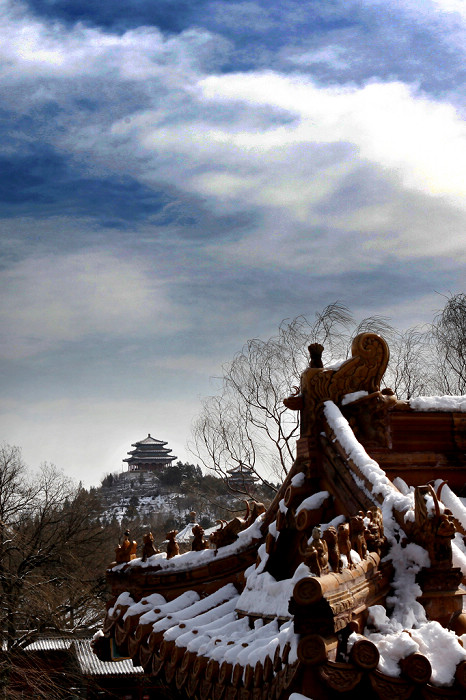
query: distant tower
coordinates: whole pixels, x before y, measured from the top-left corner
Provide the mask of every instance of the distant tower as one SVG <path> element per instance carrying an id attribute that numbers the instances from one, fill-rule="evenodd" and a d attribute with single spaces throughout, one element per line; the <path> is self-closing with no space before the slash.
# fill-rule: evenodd
<path id="1" fill-rule="evenodd" d="M 248 492 L 253 490 L 258 479 L 254 474 L 252 468 L 240 463 L 238 467 L 228 470 L 227 475 L 228 484 L 233 491 L 244 491 Z"/>
<path id="2" fill-rule="evenodd" d="M 128 463 L 128 472 L 141 471 L 150 471 L 154 472 L 171 464 L 178 457 L 170 455 L 171 449 L 164 447 L 168 443 L 155 439 L 149 433 L 146 439 L 132 444 L 135 449 L 128 452 L 129 457 L 122 460 Z"/>

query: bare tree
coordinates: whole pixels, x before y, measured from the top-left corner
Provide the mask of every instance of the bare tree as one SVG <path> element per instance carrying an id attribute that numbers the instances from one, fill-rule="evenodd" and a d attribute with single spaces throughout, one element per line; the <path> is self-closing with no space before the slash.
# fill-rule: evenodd
<path id="1" fill-rule="evenodd" d="M 31 473 L 24 465 L 19 448 L 4 445 L 0 450 L 0 630 L 4 661 L 11 670 L 9 677 L 19 678 L 20 671 L 15 665 L 18 659 L 26 663 L 23 651 L 30 643 L 43 634 L 71 632 L 78 629 L 87 630 L 96 627 L 101 617 L 101 603 L 96 597 L 98 585 L 97 570 L 105 567 L 98 555 L 105 533 L 98 523 L 95 497 L 84 489 L 77 487 L 54 467 L 44 464 L 38 474 Z"/>
<path id="2" fill-rule="evenodd" d="M 438 391 L 445 394 L 462 395 L 466 392 L 466 294 L 460 293 L 447 297 L 445 307 L 435 317 L 431 327 L 430 336 L 432 347 L 431 352 L 437 356 L 437 372 L 436 372 Z"/>
<path id="3" fill-rule="evenodd" d="M 394 331 L 390 338 L 390 361 L 383 381 L 385 385 L 390 387 L 399 398 L 409 399 L 416 396 L 433 394 L 437 389 L 436 357 L 429 340 L 430 329 L 428 327 L 420 328 L 415 327 L 402 331 Z"/>

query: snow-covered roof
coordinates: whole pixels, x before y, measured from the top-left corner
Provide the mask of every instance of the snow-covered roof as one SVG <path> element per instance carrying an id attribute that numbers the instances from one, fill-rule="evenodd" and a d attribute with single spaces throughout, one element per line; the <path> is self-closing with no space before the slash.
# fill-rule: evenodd
<path id="1" fill-rule="evenodd" d="M 184 543 L 188 543 L 192 541 L 193 537 L 192 531 L 193 527 L 198 524 L 195 522 L 189 522 L 183 529 L 179 531 L 175 538 L 177 542 Z"/>
<path id="2" fill-rule="evenodd" d="M 309 700 L 316 693 L 365 692 L 369 698 L 406 697 L 447 697 L 462 700 L 466 694 L 466 620 L 462 616 L 462 582 L 466 584 L 466 508 L 455 485 L 466 482 L 464 419 L 455 415 L 465 410 L 466 397 L 432 397 L 399 403 L 392 392 L 378 390 L 388 359 L 388 349 L 381 337 L 363 333 L 353 341 L 353 357 L 333 370 L 309 368 L 302 374 L 300 398 L 295 395 L 289 406 L 301 410 L 301 432 L 294 466 L 268 509 L 226 546 L 186 554 L 167 559 L 165 554 L 116 566 L 108 574 L 115 596 L 104 623 L 105 639 L 113 638 L 150 673 L 161 674 L 166 683 L 186 688 L 191 697 L 201 688 L 205 697 L 224 688 L 241 689 L 241 698 L 267 697 Z M 444 473 L 455 474 L 455 483 L 445 484 Z"/>
<path id="3" fill-rule="evenodd" d="M 26 652 L 47 651 L 68 651 L 73 642 L 73 638 L 55 637 L 49 638 L 41 638 L 34 641 L 24 648 Z"/>
<path id="4" fill-rule="evenodd" d="M 73 642 L 73 645 L 80 671 L 83 675 L 96 677 L 101 676 L 113 676 L 122 675 L 127 676 L 142 675 L 145 670 L 140 666 L 134 666 L 131 659 L 126 659 L 118 661 L 101 661 L 92 651 L 90 638 L 85 640 L 77 640 Z"/>
<path id="5" fill-rule="evenodd" d="M 245 550 L 261 537 L 261 532 L 260 528 L 262 521 L 262 516 L 248 528 L 239 533 L 238 538 L 235 542 L 218 550 L 212 549 L 206 549 L 198 552 L 192 551 L 177 555 L 168 560 L 165 552 L 148 557 L 146 561 L 142 561 L 142 558 L 136 558 L 129 562 L 114 566 L 111 570 L 113 572 L 120 572 L 130 569 L 152 569 L 158 571 L 187 571 L 214 562 L 218 562 L 222 559 L 238 554 Z"/>
<path id="6" fill-rule="evenodd" d="M 411 408 L 417 411 L 429 411 L 452 412 L 466 412 L 466 396 L 433 396 L 423 397 L 410 398 L 409 403 Z"/>
<path id="7" fill-rule="evenodd" d="M 128 452 L 129 457 L 122 460 L 127 462 L 131 465 L 136 464 L 168 464 L 176 459 L 176 456 L 170 455 L 172 449 L 165 448 L 166 442 L 153 438 L 149 433 L 147 438 L 132 444 L 135 449 Z"/>
<path id="8" fill-rule="evenodd" d="M 27 653 L 32 652 L 59 652 L 74 653 L 80 670 L 83 675 L 90 676 L 140 675 L 145 672 L 142 667 L 134 666 L 131 659 L 124 659 L 117 662 L 107 661 L 101 661 L 92 651 L 90 638 L 82 639 L 77 639 L 70 637 L 51 637 L 37 639 L 26 647 L 24 651 Z"/>
<path id="9" fill-rule="evenodd" d="M 167 444 L 167 442 L 162 441 L 152 437 L 149 433 L 147 437 L 146 438 L 142 440 L 132 444 L 132 446 L 137 447 L 140 445 L 158 445 L 162 446 Z"/>

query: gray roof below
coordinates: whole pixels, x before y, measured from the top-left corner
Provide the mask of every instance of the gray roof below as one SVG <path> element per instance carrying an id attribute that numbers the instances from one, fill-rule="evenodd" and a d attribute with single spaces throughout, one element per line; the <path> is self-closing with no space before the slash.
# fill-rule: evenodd
<path id="1" fill-rule="evenodd" d="M 100 661 L 96 655 L 94 654 L 90 645 L 90 639 L 85 640 L 75 640 L 73 643 L 79 667 L 82 674 L 88 676 L 104 676 L 127 675 L 141 675 L 145 672 L 141 666 L 134 666 L 131 660 L 127 659 L 119 661 Z"/>
<path id="2" fill-rule="evenodd" d="M 32 652 L 61 652 L 74 653 L 81 673 L 86 676 L 113 676 L 124 675 L 126 676 L 143 675 L 144 671 L 141 666 L 134 666 L 130 659 L 126 659 L 119 661 L 111 661 L 107 662 L 101 661 L 98 658 L 93 652 L 91 646 L 91 639 L 77 639 L 62 637 L 53 637 L 49 638 L 43 638 L 36 640 L 24 648 L 25 653 Z"/>
<path id="3" fill-rule="evenodd" d="M 73 639 L 60 637 L 44 638 L 38 639 L 31 643 L 27 647 L 23 648 L 25 652 L 48 651 L 67 651 L 70 649 Z"/>

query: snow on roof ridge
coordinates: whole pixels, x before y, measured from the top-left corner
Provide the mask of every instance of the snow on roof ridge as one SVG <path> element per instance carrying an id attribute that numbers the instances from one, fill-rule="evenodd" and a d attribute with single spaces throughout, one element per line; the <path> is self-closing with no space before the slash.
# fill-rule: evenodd
<path id="1" fill-rule="evenodd" d="M 156 566 L 160 567 L 157 573 L 175 570 L 179 571 L 190 570 L 227 557 L 233 554 L 237 554 L 241 552 L 251 545 L 254 540 L 263 538 L 260 528 L 264 518 L 264 514 L 262 514 L 247 528 L 239 532 L 237 540 L 231 544 L 221 547 L 217 550 L 211 549 L 207 549 L 199 551 L 190 551 L 183 554 L 177 555 L 169 559 L 166 558 L 166 553 L 155 554 L 144 562 L 139 557 L 129 562 L 116 565 L 110 570 L 114 572 L 120 571 L 125 567 L 129 568 L 136 567 L 144 568 Z"/>
<path id="2" fill-rule="evenodd" d="M 170 604 L 165 601 L 163 596 L 159 594 L 154 594 L 142 598 L 140 601 L 133 604 L 129 607 L 123 616 L 123 620 L 126 620 L 127 618 L 137 614 L 143 614 L 151 610 L 158 606 L 161 610 L 166 608 Z"/>
<path id="3" fill-rule="evenodd" d="M 184 633 L 176 637 L 175 642 L 176 646 L 184 647 L 189 651 L 193 651 L 202 656 L 209 656 L 213 646 L 215 646 L 220 642 L 216 641 L 222 636 L 231 634 L 233 629 L 237 626 L 238 620 L 234 608 L 223 614 L 216 616 L 215 611 L 211 611 L 213 614 L 210 618 L 207 623 L 195 625 L 187 630 L 180 630 Z M 167 640 L 172 630 L 168 630 L 165 636 Z M 178 628 L 174 630 L 177 632 Z"/>
<path id="4" fill-rule="evenodd" d="M 233 583 L 229 583 L 224 586 L 213 593 L 199 600 L 184 610 L 182 615 L 174 615 L 173 618 L 178 620 L 178 622 L 185 622 L 194 617 L 198 616 L 223 603 L 239 596 L 238 592 Z"/>
<path id="5" fill-rule="evenodd" d="M 209 622 L 216 618 L 216 616 L 221 616 L 226 615 L 235 610 L 236 598 L 232 598 L 227 600 L 214 608 L 205 611 L 195 616 L 185 620 L 174 616 L 171 618 L 169 627 L 174 629 L 171 635 L 164 638 L 169 639 L 175 639 L 179 635 L 176 633 L 179 629 L 179 623 L 182 622 L 186 625 L 181 631 L 183 633 L 188 632 L 194 627 L 204 624 L 204 621 Z M 164 620 L 162 619 L 154 623 L 153 630 L 156 632 L 168 629 L 166 625 L 164 628 Z"/>
<path id="6" fill-rule="evenodd" d="M 412 502 L 410 498 L 403 495 L 389 479 L 376 461 L 370 457 L 362 445 L 355 436 L 348 422 L 334 402 L 329 400 L 324 402 L 324 412 L 329 425 L 332 429 L 336 438 L 349 458 L 353 461 L 363 475 L 371 483 L 373 494 L 380 494 L 384 500 L 389 500 L 398 511 L 403 512 L 412 508 Z"/>
<path id="7" fill-rule="evenodd" d="M 407 401 L 412 409 L 423 412 L 431 411 L 448 412 L 466 412 L 466 396 L 456 395 L 446 395 L 442 396 L 422 396 L 414 398 L 411 398 Z"/>
<path id="8" fill-rule="evenodd" d="M 319 508 L 330 495 L 329 491 L 321 491 L 317 492 L 306 498 L 301 502 L 295 513 L 296 517 L 303 509 L 310 510 L 314 510 Z"/>

